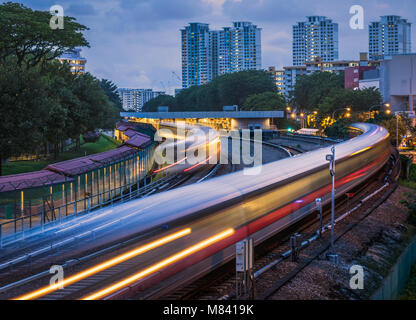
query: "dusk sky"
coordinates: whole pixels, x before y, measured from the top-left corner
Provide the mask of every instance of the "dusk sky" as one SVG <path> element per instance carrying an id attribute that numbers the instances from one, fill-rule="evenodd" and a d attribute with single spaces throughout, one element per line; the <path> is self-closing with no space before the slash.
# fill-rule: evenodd
<path id="1" fill-rule="evenodd" d="M 20 2 L 33 9 L 49 11 L 50 6 L 57 4 L 63 6 L 65 15 L 73 16 L 81 23 L 91 29 L 84 34 L 92 47 L 82 49 L 82 54 L 87 60 L 87 70 L 97 77 L 110 79 L 119 87 L 150 88 L 172 92 L 174 88 L 181 88 L 181 83 L 172 73 L 173 70 L 181 78 L 181 62 L 180 29 L 190 22 L 210 23 L 210 29 L 219 29 L 224 26 L 230 26 L 233 21 L 250 21 L 262 28 L 262 67 L 275 66 L 279 68 L 292 64 L 292 25 L 310 15 L 325 15 L 339 24 L 339 45 L 340 59 L 358 59 L 359 52 L 368 52 L 368 22 L 378 20 L 381 15 L 399 15 L 413 23 L 416 23 L 416 0 L 410 0 L 81 0 L 26 0 Z M 356 4 L 363 5 L 365 17 L 365 28 L 361 30 L 352 30 L 349 26 L 350 15 L 349 8 Z M 412 25 L 412 52 L 416 44 L 416 32 Z"/>

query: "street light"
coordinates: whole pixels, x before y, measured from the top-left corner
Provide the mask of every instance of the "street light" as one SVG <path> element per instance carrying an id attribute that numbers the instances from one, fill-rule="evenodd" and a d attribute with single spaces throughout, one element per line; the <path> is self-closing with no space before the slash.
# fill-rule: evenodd
<path id="1" fill-rule="evenodd" d="M 371 113 L 372 109 L 378 107 L 382 107 L 382 105 L 374 105 L 369 108 L 370 117 L 371 119 Z M 389 109 L 391 105 L 389 103 L 385 103 L 384 106 L 387 108 L 386 112 L 388 114 L 390 113 L 388 112 L 387 111 L 388 109 L 389 111 L 388 107 Z"/>
<path id="2" fill-rule="evenodd" d="M 341 108 L 336 110 L 332 113 L 332 119 L 335 119 L 335 113 L 342 110 L 347 110 L 349 113 L 351 110 L 351 108 L 349 107 L 345 108 Z"/>
<path id="3" fill-rule="evenodd" d="M 398 120 L 400 115 L 400 111 L 396 112 L 395 111 L 396 119 L 396 147 L 398 150 L 399 144 L 399 135 L 398 131 L 399 133 L 398 126 L 399 122 Z M 406 102 L 402 103 L 397 106 L 397 108 L 401 107 L 401 106 L 406 104 Z M 390 104 L 388 104 L 389 106 L 390 108 Z"/>
<path id="4" fill-rule="evenodd" d="M 331 207 L 331 232 L 330 251 L 327 256 L 329 260 L 336 264 L 338 263 L 338 256 L 335 251 L 334 244 L 334 235 L 335 213 L 335 146 L 332 146 L 331 150 L 331 154 L 326 155 L 326 159 L 329 163 L 329 171 L 332 178 L 332 184 Z"/>

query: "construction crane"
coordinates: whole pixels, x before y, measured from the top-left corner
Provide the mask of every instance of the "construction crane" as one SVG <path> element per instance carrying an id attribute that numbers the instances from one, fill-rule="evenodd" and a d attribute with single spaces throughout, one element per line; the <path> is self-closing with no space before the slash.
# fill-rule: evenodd
<path id="1" fill-rule="evenodd" d="M 178 79 L 180 84 L 182 84 L 182 81 L 180 77 L 173 71 L 172 70 L 172 75 L 176 77 Z"/>

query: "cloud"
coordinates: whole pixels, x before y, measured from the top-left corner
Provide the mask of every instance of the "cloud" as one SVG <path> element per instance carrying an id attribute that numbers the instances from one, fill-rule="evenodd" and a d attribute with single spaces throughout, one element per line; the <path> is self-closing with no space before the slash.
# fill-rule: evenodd
<path id="1" fill-rule="evenodd" d="M 89 15 L 94 15 L 97 13 L 93 6 L 90 4 L 71 4 L 66 11 L 67 11 L 67 14 L 76 16 Z"/>
<path id="2" fill-rule="evenodd" d="M 218 29 L 224 26 L 230 26 L 232 21 L 250 21 L 262 28 L 262 68 L 274 65 L 280 67 L 292 64 L 292 26 L 299 21 L 305 21 L 308 15 L 326 15 L 339 24 L 339 46 L 341 59 L 357 59 L 359 51 L 368 51 L 368 30 L 353 30 L 349 28 L 349 8 L 356 4 L 358 0 L 197 0 L 66 0 L 61 3 L 65 10 L 65 14 L 73 16 L 81 23 L 91 28 L 84 34 L 92 47 L 88 49 L 83 49 L 82 53 L 88 60 L 86 68 L 96 76 L 110 79 L 120 86 L 162 89 L 167 86 L 171 91 L 182 84 L 172 75 L 172 71 L 181 74 L 181 53 L 180 30 L 190 22 L 200 22 L 209 23 L 211 29 Z M 415 22 L 413 13 L 416 9 L 416 1 L 402 0 L 367 0 L 362 2 L 364 9 L 366 27 L 369 22 L 378 20 L 381 15 L 396 14 Z M 51 5 L 60 3 L 56 0 L 19 0 L 25 5 L 35 9 L 48 11 Z M 412 32 L 412 41 L 416 43 L 416 32 Z"/>
<path id="3" fill-rule="evenodd" d="M 213 7 L 213 13 L 216 14 L 222 14 L 223 8 L 223 6 L 226 1 L 227 0 L 202 0 L 202 2 L 207 4 Z"/>

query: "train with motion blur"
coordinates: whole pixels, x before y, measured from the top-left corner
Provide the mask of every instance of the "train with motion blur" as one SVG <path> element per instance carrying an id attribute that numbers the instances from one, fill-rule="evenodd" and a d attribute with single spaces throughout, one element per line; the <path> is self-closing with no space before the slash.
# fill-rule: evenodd
<path id="1" fill-rule="evenodd" d="M 91 240 L 83 250 L 91 249 L 94 245 L 113 244 L 142 235 L 136 244 L 137 248 L 150 247 L 135 257 L 134 273 L 120 275 L 103 284 L 100 288 L 94 287 L 87 298 L 92 299 L 121 299 L 133 296 L 143 298 L 156 297 L 180 285 L 185 284 L 217 268 L 235 257 L 235 244 L 248 237 L 253 238 L 255 246 L 316 211 L 315 198 L 321 198 L 324 205 L 330 201 L 331 193 L 331 178 L 326 157 L 330 152 L 331 146 L 319 149 L 263 165 L 260 172 L 256 170 L 239 171 L 210 179 L 204 182 L 182 187 L 124 203 L 108 208 L 100 208 L 102 216 L 107 214 L 107 225 L 110 214 L 115 215 L 121 222 L 125 218 L 125 223 L 113 224 L 110 231 L 96 240 Z M 335 145 L 335 157 L 336 197 L 340 196 L 372 177 L 390 162 L 395 162 L 388 131 L 378 125 L 358 123 L 352 126 L 360 135 L 349 140 Z M 162 240 L 169 236 L 178 235 L 168 241 Z M 75 226 L 70 233 L 77 233 Z M 89 223 L 97 223 L 98 217 Z"/>

